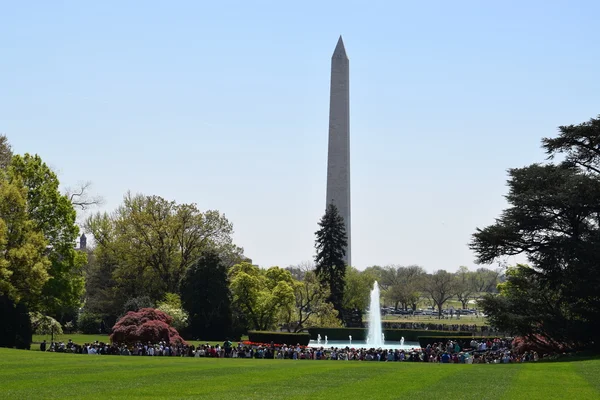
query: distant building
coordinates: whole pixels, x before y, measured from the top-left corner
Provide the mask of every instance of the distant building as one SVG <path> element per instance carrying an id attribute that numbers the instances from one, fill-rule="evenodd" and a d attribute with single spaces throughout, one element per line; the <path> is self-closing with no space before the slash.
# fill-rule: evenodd
<path id="1" fill-rule="evenodd" d="M 87 244 L 87 239 L 84 233 L 82 233 L 82 235 L 80 237 L 79 246 L 79 250 L 86 250 Z"/>

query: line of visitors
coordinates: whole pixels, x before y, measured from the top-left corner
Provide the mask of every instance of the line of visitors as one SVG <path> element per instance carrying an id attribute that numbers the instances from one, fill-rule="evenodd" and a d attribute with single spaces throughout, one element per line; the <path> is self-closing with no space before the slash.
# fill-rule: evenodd
<path id="1" fill-rule="evenodd" d="M 403 362 L 466 363 L 484 363 L 491 364 L 537 361 L 540 357 L 535 351 L 518 354 L 511 349 L 511 340 L 498 338 L 479 341 L 473 339 L 466 348 L 461 348 L 459 344 L 453 341 L 434 343 L 422 349 L 418 348 L 408 350 L 396 349 L 336 347 L 327 348 L 323 347 L 316 348 L 288 345 L 279 346 L 269 345 L 245 345 L 241 342 L 234 346 L 229 340 L 220 345 L 212 345 L 208 343 L 197 346 L 191 345 L 171 345 L 163 341 L 155 344 L 138 342 L 132 345 L 96 342 L 79 345 L 71 341 L 52 343 L 46 350 L 46 341 L 40 345 L 40 350 L 45 351 L 98 355 L 162 356 L 229 358 L 281 359 L 296 360 L 323 360 Z"/>

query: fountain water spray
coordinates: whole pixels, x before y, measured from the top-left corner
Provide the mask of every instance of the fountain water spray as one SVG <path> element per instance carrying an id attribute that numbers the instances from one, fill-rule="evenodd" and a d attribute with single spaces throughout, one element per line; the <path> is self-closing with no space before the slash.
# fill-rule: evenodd
<path id="1" fill-rule="evenodd" d="M 375 281 L 372 289 L 370 295 L 369 317 L 368 330 L 367 345 L 374 347 L 381 347 L 383 344 L 383 336 L 380 311 L 380 292 L 378 282 Z"/>

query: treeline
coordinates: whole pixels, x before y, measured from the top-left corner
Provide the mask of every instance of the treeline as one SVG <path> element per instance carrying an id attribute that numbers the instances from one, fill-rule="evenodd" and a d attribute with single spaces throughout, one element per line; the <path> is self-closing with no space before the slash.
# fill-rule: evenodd
<path id="1" fill-rule="evenodd" d="M 496 270 L 483 267 L 472 271 L 462 266 L 456 273 L 440 270 L 429 274 L 420 266 L 374 266 L 361 271 L 345 264 L 346 235 L 343 221 L 334 205 L 329 204 L 315 234 L 315 266 L 259 268 L 243 255 L 243 250 L 232 242 L 233 225 L 217 210 L 202 211 L 194 204 L 181 204 L 155 196 L 125 194 L 123 202 L 114 212 L 93 215 L 84 222 L 84 229 L 93 236 L 93 247 L 76 250 L 75 243 L 80 231 L 76 222 L 76 207 L 95 203 L 85 199 L 85 189 L 62 194 L 56 174 L 36 155 L 13 155 L 5 137 L 0 135 L 0 308 L 2 315 L 0 343 L 24 343 L 25 318 L 28 314 L 36 329 L 61 328 L 108 332 L 118 317 L 130 310 L 157 306 L 173 317 L 174 323 L 190 337 L 206 339 L 237 336 L 250 329 L 261 331 L 282 328 L 295 332 L 312 327 L 358 326 L 369 303 L 369 292 L 375 280 L 380 283 L 384 303 L 397 309 L 416 309 L 424 299 L 436 307 L 439 316 L 450 298 L 458 300 L 464 309 L 474 299 L 496 329 L 536 342 L 574 349 L 600 349 L 598 334 L 600 327 L 600 179 L 600 118 L 577 125 L 561 126 L 559 136 L 541 140 L 549 159 L 545 162 L 509 170 L 507 207 L 491 226 L 476 230 L 470 243 L 479 264 L 489 265 L 508 256 L 523 255 L 529 263 Z"/>
<path id="2" fill-rule="evenodd" d="M 25 347 L 29 346 L 27 338 L 31 333 L 31 323 L 24 317 L 34 312 L 64 320 L 73 317 L 82 300 L 84 289 L 83 267 L 87 261 L 86 254 L 76 251 L 74 244 L 80 231 L 76 223 L 75 199 L 84 193 L 61 193 L 57 176 L 37 155 L 14 155 L 5 135 L 0 135 L 0 297 L 2 316 L 0 335 L 0 344 L 15 345 L 15 340 Z"/>

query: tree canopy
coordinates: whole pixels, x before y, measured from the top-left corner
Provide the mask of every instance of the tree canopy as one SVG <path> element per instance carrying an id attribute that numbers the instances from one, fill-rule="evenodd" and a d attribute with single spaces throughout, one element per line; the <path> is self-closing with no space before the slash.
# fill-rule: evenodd
<path id="1" fill-rule="evenodd" d="M 220 340 L 232 335 L 233 326 L 228 271 L 217 251 L 207 250 L 200 257 L 186 272 L 181 285 L 181 295 L 182 305 L 189 315 L 189 333 L 196 338 Z"/>
<path id="2" fill-rule="evenodd" d="M 101 303 L 110 308 L 114 308 L 109 296 L 116 296 L 123 301 L 128 298 L 145 295 L 156 301 L 162 299 L 166 293 L 179 293 L 181 281 L 187 269 L 207 250 L 213 250 L 231 262 L 242 258 L 242 249 L 234 245 L 232 240 L 233 226 L 224 215 L 214 210 L 201 212 L 195 204 L 178 204 L 158 196 L 134 195 L 128 193 L 124 198 L 123 204 L 112 214 L 98 213 L 88 218 L 85 225 L 87 231 L 91 232 L 96 242 L 94 253 L 94 261 L 97 265 L 90 267 L 90 282 L 96 280 L 95 275 L 103 275 L 108 286 L 101 290 L 89 290 L 88 299 L 92 308 L 101 309 Z"/>
<path id="3" fill-rule="evenodd" d="M 28 306 L 37 305 L 43 289 L 49 278 L 48 270 L 51 264 L 45 254 L 47 243 L 42 231 L 36 228 L 35 222 L 28 216 L 26 198 L 26 188 L 22 185 L 21 181 L 16 179 L 10 182 L 0 176 L 0 295 L 4 293 L 13 303 L 25 302 Z"/>
<path id="4" fill-rule="evenodd" d="M 76 222 L 76 213 L 69 199 L 60 192 L 58 177 L 37 155 L 12 155 L 3 179 L 2 190 L 7 197 L 4 210 L 4 221 L 11 221 L 11 230 L 12 240 L 7 244 L 14 249 L 5 254 L 14 258 L 9 262 L 14 270 L 18 270 L 25 265 L 31 265 L 28 285 L 31 289 L 28 294 L 27 306 L 51 315 L 60 317 L 65 313 L 72 313 L 80 306 L 84 285 L 81 268 L 86 262 L 86 254 L 74 250 L 74 244 L 79 232 Z M 19 243 L 30 243 L 22 246 L 22 251 L 17 251 L 15 246 Z M 38 294 L 37 287 L 43 282 L 42 290 Z M 16 235 L 21 235 L 21 241 L 17 240 Z M 19 276 L 18 272 L 13 279 Z"/>
<path id="5" fill-rule="evenodd" d="M 268 269 L 262 269 L 247 262 L 243 262 L 232 267 L 229 272 L 230 286 L 233 298 L 233 306 L 241 312 L 249 323 L 251 329 L 260 330 L 269 330 L 284 322 L 284 316 L 294 305 L 295 300 L 293 287 L 294 281 L 289 271 L 274 266 Z"/>
<path id="6" fill-rule="evenodd" d="M 476 231 L 470 244 L 480 263 L 488 263 L 507 255 L 525 255 L 529 261 L 529 268 L 520 267 L 507 276 L 507 284 L 497 300 L 487 299 L 485 310 L 497 324 L 523 335 L 533 336 L 538 333 L 547 339 L 561 341 L 567 340 L 574 346 L 598 345 L 597 334 L 600 328 L 600 297 L 597 292 L 600 285 L 600 181 L 600 120 L 594 119 L 578 125 L 560 126 L 558 138 L 543 138 L 543 145 L 551 159 L 562 153 L 566 158 L 560 163 L 535 164 L 509 170 L 507 201 L 510 205 L 493 224 Z M 535 319 L 530 315 L 531 324 L 516 323 L 530 310 L 538 310 Z M 549 303 L 546 308 L 539 305 L 545 302 Z"/>

